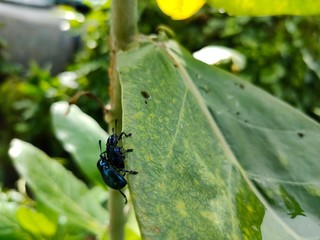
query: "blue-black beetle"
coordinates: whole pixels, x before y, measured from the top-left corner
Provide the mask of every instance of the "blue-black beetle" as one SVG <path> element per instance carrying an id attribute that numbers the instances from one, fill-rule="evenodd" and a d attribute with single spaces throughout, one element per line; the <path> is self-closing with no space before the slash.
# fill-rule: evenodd
<path id="1" fill-rule="evenodd" d="M 102 152 L 101 145 L 101 140 L 99 140 L 100 154 L 100 158 L 97 163 L 97 166 L 103 179 L 107 186 L 108 186 L 113 189 L 118 190 L 122 194 L 125 199 L 125 205 L 127 202 L 127 198 L 125 194 L 120 190 L 127 185 L 127 181 L 124 177 L 126 173 L 131 174 L 135 174 L 139 173 L 136 171 L 121 169 L 116 168 L 118 167 L 113 166 L 109 160 L 106 155 L 106 151 Z M 122 176 L 120 172 L 124 173 L 122 174 Z"/>
<path id="2" fill-rule="evenodd" d="M 118 169 L 123 169 L 125 168 L 124 164 L 125 154 L 127 152 L 131 152 L 134 150 L 132 149 L 124 149 L 120 146 L 118 146 L 119 142 L 122 138 L 123 136 L 128 137 L 129 137 L 133 134 L 129 133 L 121 132 L 119 136 L 115 133 L 115 129 L 113 128 L 112 130 L 113 134 L 109 136 L 108 140 L 107 138 L 106 149 L 107 158 L 110 162 L 110 164 Z M 115 122 L 115 127 L 117 130 L 117 119 Z"/>

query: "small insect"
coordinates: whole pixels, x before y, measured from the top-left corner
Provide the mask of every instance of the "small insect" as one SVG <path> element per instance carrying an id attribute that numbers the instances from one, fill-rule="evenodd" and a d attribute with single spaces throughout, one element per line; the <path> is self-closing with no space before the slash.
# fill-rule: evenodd
<path id="1" fill-rule="evenodd" d="M 129 133 L 121 132 L 119 136 L 115 133 L 115 129 L 113 128 L 112 130 L 113 134 L 109 136 L 108 140 L 107 138 L 106 149 L 107 159 L 109 160 L 110 164 L 118 169 L 124 169 L 125 167 L 124 165 L 125 153 L 134 151 L 132 150 L 134 149 L 123 149 L 123 147 L 119 146 L 118 145 L 123 136 L 128 137 L 129 137 L 133 134 Z M 117 128 L 117 119 L 115 122 L 115 128 Z"/>
<path id="2" fill-rule="evenodd" d="M 100 158 L 98 161 L 97 166 L 104 181 L 110 188 L 117 190 L 123 195 L 125 199 L 125 203 L 127 203 L 127 198 L 125 194 L 120 190 L 128 184 L 125 178 L 126 173 L 135 175 L 139 172 L 131 170 L 126 170 L 124 164 L 125 157 L 125 153 L 134 151 L 131 149 L 123 149 L 123 147 L 118 145 L 120 140 L 124 137 L 129 137 L 133 134 L 129 133 L 122 132 L 118 135 L 114 132 L 117 127 L 117 119 L 115 122 L 115 126 L 112 130 L 113 134 L 108 137 L 106 145 L 106 151 L 102 152 L 101 144 L 101 140 L 99 141 L 100 153 Z"/>

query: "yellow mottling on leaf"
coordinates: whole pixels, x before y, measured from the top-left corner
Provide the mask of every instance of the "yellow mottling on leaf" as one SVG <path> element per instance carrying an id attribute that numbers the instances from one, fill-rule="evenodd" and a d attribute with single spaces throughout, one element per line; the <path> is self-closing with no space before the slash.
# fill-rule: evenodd
<path id="1" fill-rule="evenodd" d="M 250 214 L 255 212 L 255 209 L 251 208 L 253 207 L 249 205 L 247 207 L 247 212 Z"/>
<path id="2" fill-rule="evenodd" d="M 165 184 L 161 183 L 158 183 L 160 184 L 157 184 L 156 188 L 162 191 L 164 191 L 168 188 L 167 187 Z"/>
<path id="3" fill-rule="evenodd" d="M 149 162 L 153 160 L 153 159 L 152 155 L 149 154 L 145 156 L 147 157 L 145 158 L 147 162 L 148 161 Z"/>
<path id="4" fill-rule="evenodd" d="M 220 225 L 224 223 L 220 221 L 219 222 L 219 218 L 216 218 L 215 215 L 210 212 L 206 211 L 202 211 L 201 210 L 200 215 L 203 217 L 207 219 L 211 222 L 215 224 L 215 226 L 219 226 Z"/>
<path id="5" fill-rule="evenodd" d="M 177 205 L 176 203 L 176 207 L 181 216 L 186 217 L 187 215 L 185 204 L 186 203 L 181 200 L 178 200 Z"/>

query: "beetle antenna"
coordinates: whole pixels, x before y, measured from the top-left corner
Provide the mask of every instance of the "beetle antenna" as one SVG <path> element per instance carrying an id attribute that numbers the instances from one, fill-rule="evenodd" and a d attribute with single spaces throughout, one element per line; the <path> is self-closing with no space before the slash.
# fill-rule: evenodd
<path id="1" fill-rule="evenodd" d="M 99 139 L 99 143 L 100 153 L 101 155 L 102 153 L 101 140 L 100 141 Z"/>
<path id="2" fill-rule="evenodd" d="M 115 131 L 113 128 L 113 133 L 117 132 L 118 131 L 117 126 L 117 122 L 118 122 L 116 118 L 115 120 Z"/>

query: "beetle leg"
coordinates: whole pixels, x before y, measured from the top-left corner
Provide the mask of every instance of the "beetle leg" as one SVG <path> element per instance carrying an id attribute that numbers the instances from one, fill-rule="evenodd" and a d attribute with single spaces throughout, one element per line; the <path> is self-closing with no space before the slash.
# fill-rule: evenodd
<path id="1" fill-rule="evenodd" d="M 133 170 L 130 170 L 120 169 L 119 172 L 123 172 L 125 174 L 123 175 L 124 177 L 126 173 L 135 175 L 139 173 L 138 172 Z"/>
<path id="2" fill-rule="evenodd" d="M 121 132 L 118 138 L 118 140 L 121 140 L 123 135 L 126 137 L 130 137 L 132 134 L 133 133 L 129 133 Z"/>
<path id="3" fill-rule="evenodd" d="M 120 190 L 119 191 L 125 199 L 125 204 L 127 204 L 127 198 L 125 194 Z"/>

